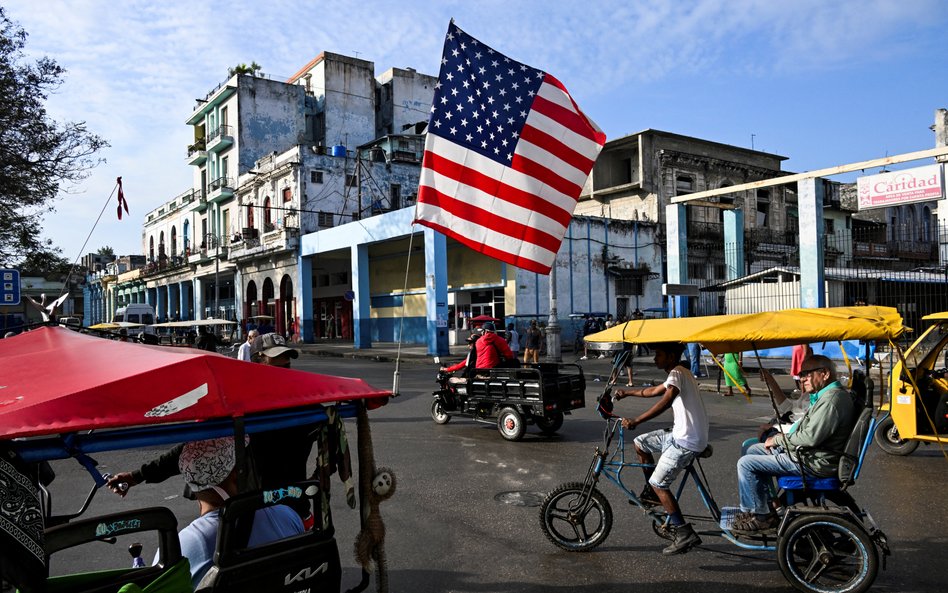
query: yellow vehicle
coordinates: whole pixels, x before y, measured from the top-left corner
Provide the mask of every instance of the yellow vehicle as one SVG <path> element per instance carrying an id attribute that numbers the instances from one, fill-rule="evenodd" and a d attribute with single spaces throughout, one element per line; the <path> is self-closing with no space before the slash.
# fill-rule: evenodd
<path id="1" fill-rule="evenodd" d="M 922 443 L 948 443 L 948 311 L 924 316 L 924 321 L 933 321 L 932 326 L 919 337 L 904 355 L 905 364 L 900 361 L 894 365 L 891 374 L 890 402 L 881 408 L 891 413 L 880 422 L 875 435 L 876 443 L 887 453 L 895 455 L 909 455 Z"/>

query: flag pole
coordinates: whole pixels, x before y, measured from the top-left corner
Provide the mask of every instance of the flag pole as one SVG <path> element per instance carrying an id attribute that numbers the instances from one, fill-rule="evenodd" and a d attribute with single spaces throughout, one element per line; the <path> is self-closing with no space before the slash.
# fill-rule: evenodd
<path id="1" fill-rule="evenodd" d="M 562 362 L 561 349 L 561 329 L 558 322 L 557 305 L 556 295 L 557 269 L 555 258 L 548 278 L 549 282 L 549 294 L 550 308 L 547 328 L 546 332 L 547 348 L 547 354 L 546 358 L 547 362 Z"/>

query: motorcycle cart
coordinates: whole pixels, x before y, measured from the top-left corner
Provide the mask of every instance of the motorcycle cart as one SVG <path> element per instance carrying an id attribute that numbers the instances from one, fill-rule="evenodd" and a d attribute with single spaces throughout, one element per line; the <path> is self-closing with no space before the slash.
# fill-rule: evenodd
<path id="1" fill-rule="evenodd" d="M 440 387 L 434 394 L 430 415 L 436 424 L 447 424 L 454 415 L 468 417 L 478 422 L 495 423 L 502 437 L 510 441 L 519 441 L 525 433 L 527 424 L 535 424 L 545 435 L 552 435 L 562 427 L 565 415 L 585 406 L 585 378 L 581 366 L 573 364 L 539 363 L 517 368 L 476 369 L 472 377 L 463 382 L 452 382 L 449 374 L 439 371 L 437 380 Z"/>
<path id="2" fill-rule="evenodd" d="M 871 381 L 860 380 L 850 385 L 859 413 L 841 456 L 837 476 L 816 478 L 806 472 L 802 462 L 812 450 L 797 449 L 802 474 L 775 479 L 779 524 L 774 531 L 745 536 L 732 530 L 739 507 L 719 507 L 712 494 L 710 482 L 703 466 L 713 454 L 711 445 L 698 456 L 671 488 L 678 500 L 689 483 L 697 490 L 706 512 L 694 515 L 683 509 L 686 518 L 701 536 L 719 536 L 745 550 L 775 552 L 783 575 L 798 590 L 811 593 L 841 592 L 860 593 L 870 588 L 877 574 L 880 557 L 890 554 L 886 538 L 866 509 L 857 504 L 849 490 L 856 482 L 880 417 L 857 386 L 871 391 Z M 896 309 L 881 307 L 853 307 L 849 308 L 802 309 L 750 314 L 632 321 L 586 337 L 590 341 L 640 343 L 675 342 L 700 344 L 716 355 L 807 343 L 861 339 L 893 342 L 905 331 Z M 547 538 L 560 549 L 585 553 L 602 543 L 611 532 L 613 513 L 609 500 L 599 491 L 599 483 L 612 483 L 649 518 L 656 536 L 672 539 L 664 509 L 644 503 L 636 493 L 643 465 L 624 445 L 626 437 L 619 418 L 612 413 L 611 383 L 600 398 L 599 411 L 606 421 L 603 445 L 597 448 L 584 480 L 564 483 L 550 492 L 540 509 L 540 526 Z M 771 388 L 776 385 L 769 376 L 764 378 Z"/>
<path id="3" fill-rule="evenodd" d="M 357 417 L 359 462 L 358 499 L 362 505 L 359 539 L 370 545 L 380 584 L 385 579 L 382 540 L 374 537 L 366 521 L 373 513 L 380 522 L 377 504 L 394 490 L 393 475 L 375 467 L 366 411 L 385 404 L 392 393 L 369 386 L 363 380 L 322 375 L 243 362 L 210 352 L 117 342 L 54 327 L 43 327 L 0 342 L 0 359 L 4 361 L 3 393 L 0 409 L 0 481 L 9 486 L 0 490 L 4 512 L 0 516 L 0 577 L 21 591 L 190 593 L 193 589 L 187 558 L 181 556 L 176 515 L 166 506 L 139 508 L 88 518 L 83 515 L 106 480 L 92 456 L 103 452 L 146 447 L 166 448 L 179 443 L 233 435 L 240 494 L 224 502 L 214 562 L 197 591 L 341 591 L 342 577 L 337 543 L 328 504 L 329 484 L 315 479 L 264 490 L 254 486 L 243 437 L 248 434 L 251 448 L 254 435 L 303 427 L 317 431 L 332 430 L 335 441 L 346 441 L 340 418 Z M 292 501 L 303 501 L 314 513 L 314 527 L 300 535 L 248 548 L 249 526 L 256 509 Z M 89 489 L 76 512 L 54 515 L 48 461 L 72 458 L 79 462 L 93 479 Z M 59 554 L 83 562 L 118 556 L 125 561 L 107 568 L 68 574 L 49 574 Z M 369 584 L 369 573 L 363 568 L 362 582 L 350 591 L 361 591 Z"/>

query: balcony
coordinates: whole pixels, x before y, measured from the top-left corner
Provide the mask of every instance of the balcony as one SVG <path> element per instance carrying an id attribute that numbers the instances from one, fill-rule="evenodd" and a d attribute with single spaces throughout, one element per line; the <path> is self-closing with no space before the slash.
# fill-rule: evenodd
<path id="1" fill-rule="evenodd" d="M 226 176 L 222 176 L 214 180 L 209 183 L 207 201 L 210 202 L 220 202 L 233 197 L 235 192 L 235 184 L 232 178 Z"/>
<path id="2" fill-rule="evenodd" d="M 255 229 L 243 229 L 243 234 L 236 236 L 230 246 L 230 260 L 237 261 L 250 259 L 260 256 L 289 252 L 297 250 L 299 246 L 299 229 L 294 227 L 280 226 L 274 226 L 272 230 L 264 229 L 264 234 L 258 235 Z"/>
<path id="3" fill-rule="evenodd" d="M 222 125 L 211 131 L 207 136 L 206 143 L 208 152 L 216 153 L 225 150 L 234 144 L 233 131 L 232 126 L 226 125 Z"/>
<path id="4" fill-rule="evenodd" d="M 689 220 L 687 223 L 687 235 L 688 241 L 709 241 L 718 242 L 723 241 L 724 233 L 723 224 L 718 223 L 702 222 Z"/>
<path id="5" fill-rule="evenodd" d="M 203 164 L 207 161 L 208 155 L 206 148 L 206 139 L 202 138 L 188 147 L 187 154 L 187 165 L 198 166 Z"/>

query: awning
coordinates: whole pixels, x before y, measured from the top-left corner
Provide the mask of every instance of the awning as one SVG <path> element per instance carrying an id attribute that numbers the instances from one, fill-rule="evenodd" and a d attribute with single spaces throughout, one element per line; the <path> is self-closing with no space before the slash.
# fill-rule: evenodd
<path id="1" fill-rule="evenodd" d="M 373 405 L 383 404 L 392 393 L 371 386 L 360 379 L 322 375 L 246 362 L 202 350 L 151 346 L 108 340 L 57 327 L 45 327 L 0 341 L 0 359 L 4 368 L 0 380 L 0 439 L 98 429 L 139 426 L 218 418 L 230 418 L 267 411 L 362 399 L 376 399 Z"/>
<path id="2" fill-rule="evenodd" d="M 805 343 L 834 342 L 842 340 L 894 340 L 905 331 L 901 317 L 895 308 L 867 306 L 814 309 L 796 309 L 750 314 L 642 320 L 634 320 L 585 337 L 590 342 L 658 343 L 662 342 L 699 343 L 714 354 L 769 348 Z"/>

